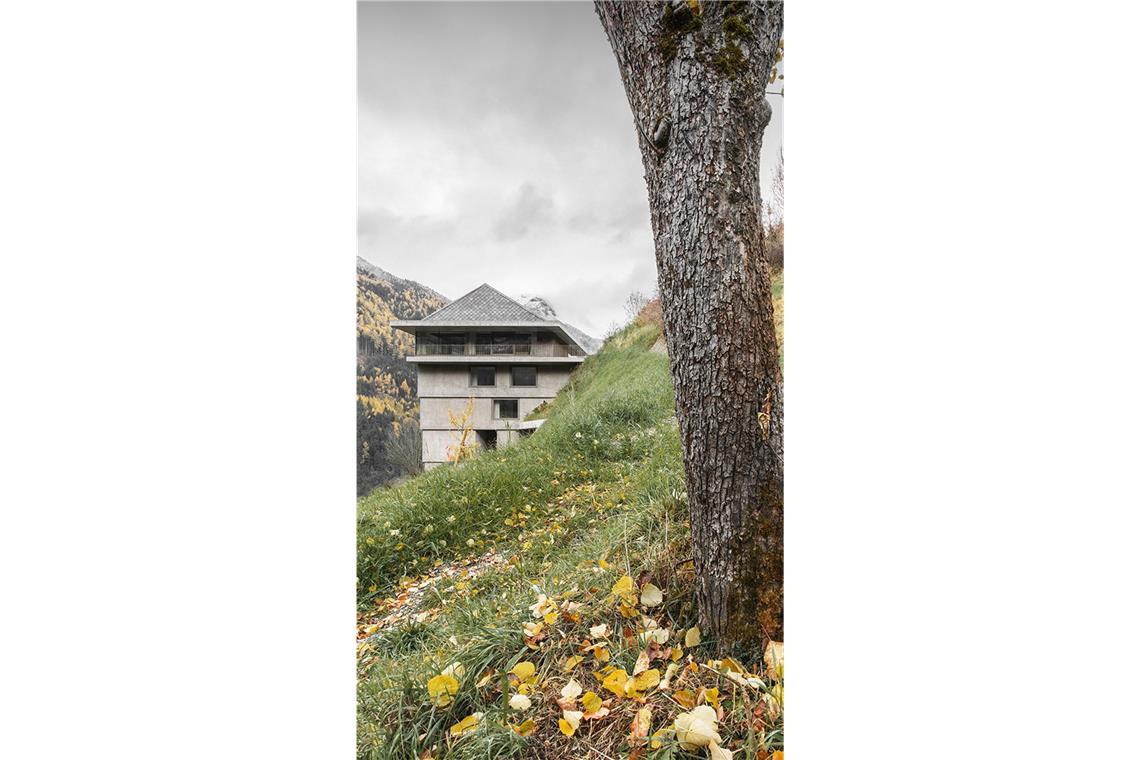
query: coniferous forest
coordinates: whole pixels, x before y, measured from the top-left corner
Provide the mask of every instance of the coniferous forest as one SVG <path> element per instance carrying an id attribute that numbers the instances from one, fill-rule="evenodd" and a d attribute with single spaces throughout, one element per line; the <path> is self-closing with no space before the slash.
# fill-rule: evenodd
<path id="1" fill-rule="evenodd" d="M 377 486 L 389 483 L 420 471 L 420 452 L 415 368 L 404 359 L 413 348 L 411 336 L 389 327 L 391 320 L 421 318 L 447 304 L 447 299 L 431 289 L 412 281 L 399 278 L 358 257 L 357 265 L 357 495 L 364 495 Z"/>

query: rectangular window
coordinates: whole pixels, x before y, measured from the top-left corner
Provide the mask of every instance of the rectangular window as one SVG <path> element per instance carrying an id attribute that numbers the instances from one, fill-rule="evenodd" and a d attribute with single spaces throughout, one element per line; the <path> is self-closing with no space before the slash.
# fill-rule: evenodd
<path id="1" fill-rule="evenodd" d="M 532 366 L 513 366 L 511 369 L 511 382 L 512 386 L 536 386 L 536 367 Z"/>
<path id="2" fill-rule="evenodd" d="M 530 333 L 477 333 L 475 336 L 474 353 L 478 355 L 531 355 L 532 339 Z"/>
<path id="3" fill-rule="evenodd" d="M 496 400 L 497 418 L 502 419 L 518 419 L 518 400 Z"/>
<path id="4" fill-rule="evenodd" d="M 420 353 L 428 355 L 465 355 L 466 333 L 431 333 L 423 337 Z"/>
<path id="5" fill-rule="evenodd" d="M 496 383 L 496 369 L 492 366 L 473 366 L 470 370 L 470 386 L 494 386 Z"/>

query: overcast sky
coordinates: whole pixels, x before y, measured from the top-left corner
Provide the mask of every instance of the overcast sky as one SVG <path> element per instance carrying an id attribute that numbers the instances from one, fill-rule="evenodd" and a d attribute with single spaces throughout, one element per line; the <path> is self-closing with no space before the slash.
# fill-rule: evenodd
<path id="1" fill-rule="evenodd" d="M 536 294 L 547 299 L 562 319 L 600 338 L 611 323 L 624 321 L 623 301 L 631 290 L 653 291 L 656 276 L 646 191 L 633 123 L 612 52 L 590 2 L 444 3 L 359 3 L 358 8 L 359 177 L 359 254 L 397 276 L 416 280 L 454 299 L 486 282 L 509 295 Z M 773 160 L 781 143 L 782 97 L 772 96 L 773 118 L 765 135 L 761 181 L 766 192 Z"/>

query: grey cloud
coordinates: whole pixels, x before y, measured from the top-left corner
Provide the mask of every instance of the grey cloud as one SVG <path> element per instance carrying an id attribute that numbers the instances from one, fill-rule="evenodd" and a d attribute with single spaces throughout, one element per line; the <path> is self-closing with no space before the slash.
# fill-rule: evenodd
<path id="1" fill-rule="evenodd" d="M 359 3 L 358 7 L 359 185 L 359 254 L 380 267 L 455 297 L 486 281 L 507 293 L 533 293 L 552 301 L 561 317 L 596 336 L 624 316 L 622 302 L 630 290 L 652 291 L 656 277 L 646 191 L 633 122 L 614 58 L 591 3 L 496 3 Z M 775 116 L 764 137 L 766 155 L 778 149 L 782 103 L 771 97 Z"/>
<path id="2" fill-rule="evenodd" d="M 554 219 L 554 203 L 550 194 L 539 191 L 533 183 L 527 182 L 520 187 L 515 201 L 511 208 L 502 214 L 494 225 L 494 235 L 497 240 L 504 241 L 518 240 L 531 232 L 543 228 Z"/>

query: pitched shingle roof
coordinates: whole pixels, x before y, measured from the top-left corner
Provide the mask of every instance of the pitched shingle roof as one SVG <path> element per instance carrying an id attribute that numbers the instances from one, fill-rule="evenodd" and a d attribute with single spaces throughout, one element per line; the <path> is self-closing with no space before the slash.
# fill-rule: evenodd
<path id="1" fill-rule="evenodd" d="M 474 290 L 420 320 L 396 320 L 391 323 L 394 328 L 411 331 L 416 327 L 437 325 L 450 327 L 467 325 L 484 326 L 504 325 L 521 326 L 532 324 L 545 327 L 561 327 L 566 337 L 576 343 L 588 354 L 596 353 L 602 343 L 569 324 L 534 312 L 487 284 L 483 284 Z"/>
<path id="2" fill-rule="evenodd" d="M 484 284 L 446 306 L 420 320 L 423 324 L 473 322 L 542 323 L 547 321 L 489 285 Z"/>

